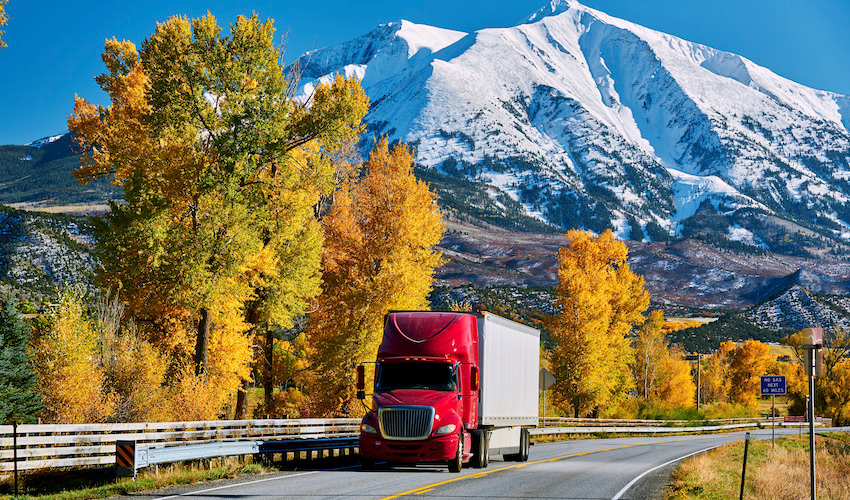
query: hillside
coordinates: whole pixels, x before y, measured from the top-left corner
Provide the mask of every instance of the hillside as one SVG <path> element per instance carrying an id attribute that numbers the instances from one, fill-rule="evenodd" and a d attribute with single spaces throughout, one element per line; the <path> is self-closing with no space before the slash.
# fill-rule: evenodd
<path id="1" fill-rule="evenodd" d="M 75 206 L 84 211 L 94 205 L 105 207 L 106 200 L 120 198 L 123 194 L 103 178 L 83 187 L 74 181 L 73 170 L 79 166 L 79 155 L 72 152 L 71 135 L 65 134 L 35 141 L 29 145 L 0 145 L 0 204 L 31 209 L 45 209 L 62 206 Z"/>

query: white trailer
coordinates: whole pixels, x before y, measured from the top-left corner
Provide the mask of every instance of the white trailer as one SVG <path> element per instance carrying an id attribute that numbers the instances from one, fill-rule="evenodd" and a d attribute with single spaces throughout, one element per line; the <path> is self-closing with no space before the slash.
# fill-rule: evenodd
<path id="1" fill-rule="evenodd" d="M 538 391 L 540 348 L 540 331 L 533 328 L 490 313 L 483 313 L 478 320 L 480 377 L 479 400 L 479 427 L 484 433 L 481 437 L 486 453 L 482 453 L 478 466 L 486 466 L 490 455 L 501 455 L 508 460 L 527 461 L 530 442 L 527 430 L 523 430 L 523 426 L 538 426 Z"/>

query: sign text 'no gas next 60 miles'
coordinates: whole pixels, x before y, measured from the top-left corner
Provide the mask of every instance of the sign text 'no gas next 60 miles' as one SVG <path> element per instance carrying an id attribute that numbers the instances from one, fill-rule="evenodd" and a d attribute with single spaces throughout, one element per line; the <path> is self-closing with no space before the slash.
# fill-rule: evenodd
<path id="1" fill-rule="evenodd" d="M 761 376 L 761 395 L 786 395 L 786 376 L 780 376 L 770 375 L 768 376 Z"/>

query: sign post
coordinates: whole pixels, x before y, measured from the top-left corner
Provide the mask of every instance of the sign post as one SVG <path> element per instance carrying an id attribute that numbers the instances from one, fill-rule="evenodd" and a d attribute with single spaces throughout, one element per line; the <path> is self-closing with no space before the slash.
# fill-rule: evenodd
<path id="1" fill-rule="evenodd" d="M 546 391 L 556 380 L 554 376 L 545 368 L 541 368 L 539 375 L 539 387 L 543 392 L 543 426 L 546 427 Z"/>
<path id="2" fill-rule="evenodd" d="M 776 395 L 786 395 L 786 380 L 785 376 L 779 376 L 769 375 L 767 376 L 761 376 L 761 395 L 768 395 L 772 396 L 772 445 L 775 450 L 775 426 L 776 422 L 775 407 L 775 399 Z"/>

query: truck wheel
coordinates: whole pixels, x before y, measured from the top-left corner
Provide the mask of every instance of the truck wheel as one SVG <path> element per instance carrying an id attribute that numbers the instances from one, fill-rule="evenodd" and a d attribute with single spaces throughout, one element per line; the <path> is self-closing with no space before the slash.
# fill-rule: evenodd
<path id="1" fill-rule="evenodd" d="M 366 471 L 371 471 L 375 469 L 376 465 L 376 459 L 361 457 L 360 464 L 361 470 Z"/>
<path id="2" fill-rule="evenodd" d="M 489 464 L 489 451 L 488 434 L 486 430 L 479 429 L 471 431 L 473 438 L 473 452 L 474 456 L 473 467 L 478 468 L 486 468 Z"/>
<path id="3" fill-rule="evenodd" d="M 449 461 L 448 464 L 449 471 L 453 473 L 457 473 L 461 472 L 463 464 L 463 435 L 460 433 L 458 441 L 458 447 L 455 458 Z"/>

